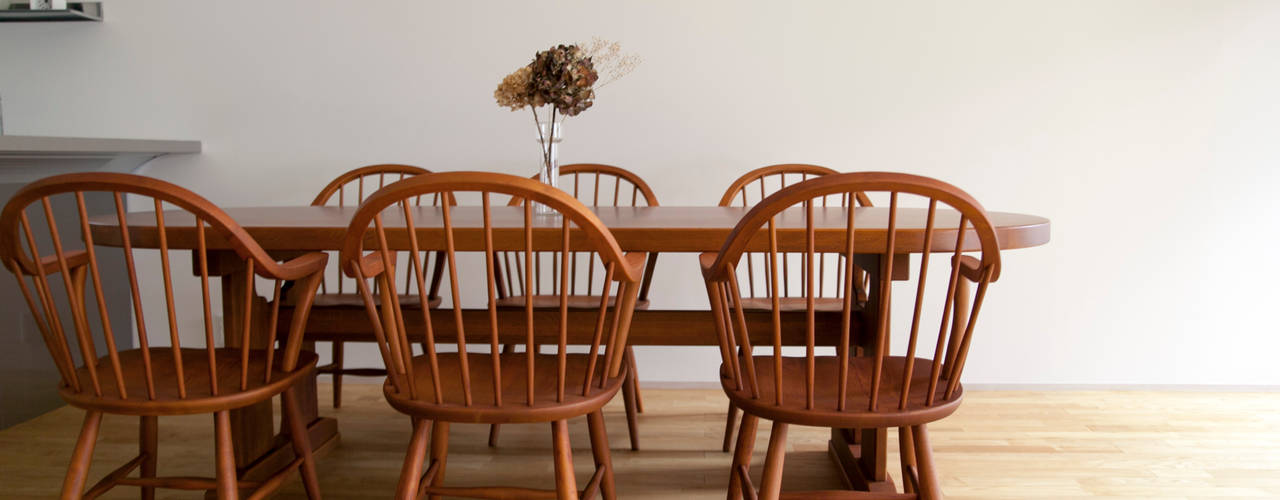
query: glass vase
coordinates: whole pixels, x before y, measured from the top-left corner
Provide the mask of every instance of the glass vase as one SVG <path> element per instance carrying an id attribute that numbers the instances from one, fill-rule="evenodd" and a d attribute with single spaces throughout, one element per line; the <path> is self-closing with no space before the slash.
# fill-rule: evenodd
<path id="1" fill-rule="evenodd" d="M 559 145 L 562 139 L 562 123 L 540 123 L 537 139 L 542 152 L 538 177 L 541 182 L 554 188 L 558 188 L 559 173 L 558 154 Z M 558 211 L 541 203 L 534 203 L 534 214 L 541 216 L 547 216 L 558 215 Z"/>

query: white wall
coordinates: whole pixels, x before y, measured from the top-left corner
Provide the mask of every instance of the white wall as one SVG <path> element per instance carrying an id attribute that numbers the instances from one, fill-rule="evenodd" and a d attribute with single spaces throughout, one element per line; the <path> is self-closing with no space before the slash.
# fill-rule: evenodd
<path id="1" fill-rule="evenodd" d="M 186 185 L 225 206 L 303 204 L 331 177 L 355 165 L 403 161 L 438 170 L 480 169 L 527 174 L 536 160 L 529 117 L 497 108 L 490 95 L 500 78 L 552 43 L 585 40 L 596 34 L 617 40 L 646 59 L 635 73 L 600 92 L 596 107 L 568 122 L 561 160 L 615 163 L 644 175 L 666 205 L 710 205 L 729 181 L 750 168 L 778 162 L 812 162 L 844 170 L 897 170 L 939 177 L 969 190 L 991 210 L 1029 212 L 1053 219 L 1053 241 L 1046 247 L 1007 252 L 1004 278 L 991 291 L 967 380 L 972 383 L 1243 384 L 1280 385 L 1273 354 L 1280 350 L 1274 313 L 1280 270 L 1276 263 L 1280 140 L 1280 3 L 1179 1 L 757 2 L 470 2 L 107 1 L 105 24 L 0 24 L 0 90 L 9 134 L 201 139 L 204 154 L 155 160 L 142 173 Z M 713 380 L 715 356 L 707 350 L 644 350 L 641 371 L 646 380 Z M 691 256 L 664 256 L 656 280 L 655 306 L 701 308 L 705 302 Z"/>

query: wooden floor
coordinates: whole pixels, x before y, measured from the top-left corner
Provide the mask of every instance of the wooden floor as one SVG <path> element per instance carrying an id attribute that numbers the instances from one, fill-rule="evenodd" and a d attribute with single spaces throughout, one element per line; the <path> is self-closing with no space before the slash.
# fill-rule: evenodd
<path id="1" fill-rule="evenodd" d="M 969 392 L 958 414 L 930 427 L 945 493 L 952 499 L 1097 498 L 1280 498 L 1280 393 L 1128 392 Z M 722 499 L 731 457 L 719 451 L 725 400 L 718 390 L 647 390 L 642 393 L 647 412 L 640 417 L 643 452 L 626 451 L 626 429 L 620 406 L 610 405 L 606 414 L 621 498 L 633 499 Z M 375 384 L 347 384 L 344 391 L 346 408 L 322 412 L 339 417 L 343 443 L 318 461 L 322 487 L 326 498 L 390 498 L 409 435 L 409 421 L 386 406 Z M 500 449 L 485 447 L 486 427 L 453 426 L 447 484 L 497 483 L 551 488 L 550 425 L 505 425 Z M 0 498 L 55 498 L 83 414 L 78 410 L 65 407 L 0 433 Z M 213 475 L 211 416 L 161 419 L 161 473 L 171 475 Z M 795 427 L 791 432 L 784 489 L 839 487 L 826 453 L 826 430 Z M 90 482 L 136 453 L 136 418 L 106 417 Z M 584 421 L 571 425 L 579 483 L 584 484 L 592 468 Z M 767 426 L 762 426 L 753 473 L 758 476 L 767 439 Z M 296 478 L 284 488 L 281 498 L 304 498 Z M 104 498 L 137 498 L 136 489 L 120 487 Z M 163 491 L 158 498 L 200 498 L 199 493 Z M 896 467 L 896 449 L 891 448 L 891 464 Z M 321 386 L 321 398 L 328 399 L 328 387 Z"/>

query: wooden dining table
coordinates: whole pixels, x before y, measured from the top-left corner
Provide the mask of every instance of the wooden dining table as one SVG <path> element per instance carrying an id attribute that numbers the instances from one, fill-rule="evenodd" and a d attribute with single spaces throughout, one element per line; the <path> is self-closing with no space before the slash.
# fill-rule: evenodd
<path id="1" fill-rule="evenodd" d="M 748 207 L 596 207 L 592 209 L 624 251 L 668 253 L 717 252 Z M 225 210 L 266 250 L 282 259 L 308 251 L 339 251 L 355 207 L 281 206 L 273 207 L 232 207 Z M 238 471 L 247 479 L 264 476 L 292 460 L 292 450 L 284 436 L 275 434 L 273 406 L 268 402 L 233 412 L 233 431 Z M 890 492 L 894 487 L 886 472 L 887 431 L 881 429 L 833 429 L 829 449 L 849 488 Z M 630 345 L 663 346 L 718 346 L 712 315 L 706 310 L 645 309 L 635 312 L 627 337 Z M 926 209 L 899 208 L 895 231 L 894 279 L 906 277 L 911 253 L 954 251 L 956 229 L 936 231 L 931 248 L 923 249 Z M 855 262 L 878 281 L 887 241 L 888 209 L 880 207 L 856 207 Z M 1049 241 L 1049 220 L 1040 216 L 1001 212 L 987 212 L 1003 250 L 1040 246 Z M 321 453 L 337 444 L 339 436 L 336 419 L 319 417 L 314 376 L 298 391 L 314 449 Z M 847 208 L 815 208 L 815 251 L 843 253 L 846 240 Z M 524 249 L 522 209 L 515 207 L 492 208 L 494 246 L 499 250 Z M 451 210 L 457 250 L 480 251 L 484 248 L 480 207 L 457 206 Z M 245 286 L 245 276 L 224 241 L 210 237 L 210 273 L 220 276 L 224 296 Z M 776 216 L 778 246 L 781 251 L 803 251 L 805 244 L 805 224 L 801 210 L 792 208 Z M 164 214 L 169 249 L 192 249 L 197 246 L 193 219 L 182 212 Z M 127 217 L 132 245 L 139 248 L 159 248 L 154 212 L 130 212 Z M 434 250 L 433 241 L 444 247 L 438 207 L 419 207 L 416 223 L 424 250 Z M 534 249 L 559 250 L 561 221 L 541 217 L 533 230 Z M 264 347 L 276 337 L 268 328 L 266 299 L 259 297 L 250 311 L 255 326 L 250 342 Z M 351 318 L 327 317 L 317 310 L 309 319 L 308 334 L 322 339 L 325 333 L 369 325 L 345 325 Z M 115 216 L 104 216 L 91 220 L 92 235 L 99 244 L 122 245 Z M 244 324 L 246 311 L 240 301 L 222 300 L 223 321 L 228 329 Z M 477 309 L 474 316 L 464 317 L 464 329 L 474 320 L 478 331 L 487 329 L 487 313 Z M 939 210 L 936 227 L 955 227 L 958 214 Z M 748 317 L 749 331 L 765 334 L 768 328 L 750 328 L 751 324 L 770 325 L 769 313 Z M 449 337 L 452 320 L 442 316 L 436 327 L 437 338 Z M 962 241 L 963 251 L 979 250 L 977 236 L 970 231 Z M 763 232 L 753 242 L 750 251 L 767 251 L 768 243 Z M 579 329 L 570 324 L 570 342 L 587 336 L 589 325 Z M 819 319 L 819 327 L 826 321 L 838 332 L 838 317 Z M 784 343 L 804 345 L 803 337 L 784 338 Z M 240 335 L 225 335 L 228 346 L 237 343 Z M 782 322 L 804 321 L 798 312 L 795 318 L 784 317 Z M 387 217 L 384 223 L 395 228 L 395 217 Z M 718 367 L 708 363 L 707 373 L 717 373 Z M 552 339 L 558 332 L 538 332 Z M 877 307 L 866 307 L 867 314 L 873 314 Z M 281 316 L 279 324 L 288 325 L 287 318 Z M 877 324 L 863 317 L 864 324 Z"/>

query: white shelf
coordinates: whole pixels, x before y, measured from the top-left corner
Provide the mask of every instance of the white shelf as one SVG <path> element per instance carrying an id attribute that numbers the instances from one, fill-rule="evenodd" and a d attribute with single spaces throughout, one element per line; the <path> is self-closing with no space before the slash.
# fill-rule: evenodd
<path id="1" fill-rule="evenodd" d="M 71 21 L 82 21 L 101 22 L 103 18 L 103 11 L 101 2 L 67 2 L 68 9 L 48 10 L 32 10 L 28 8 L 28 4 L 12 4 L 6 9 L 0 9 L 0 22 L 48 22 Z"/>
<path id="2" fill-rule="evenodd" d="M 0 135 L 0 182 L 26 182 L 54 174 L 76 171 L 100 171 L 131 172 L 154 158 L 169 154 L 189 154 L 202 152 L 201 141 L 185 140 L 166 140 L 25 136 Z"/>
<path id="3" fill-rule="evenodd" d="M 159 154 L 182 153 L 200 153 L 202 145 L 200 141 L 184 140 L 165 140 L 67 137 L 0 135 L 0 158 L 25 157 L 102 157 L 133 153 L 150 153 Z"/>

